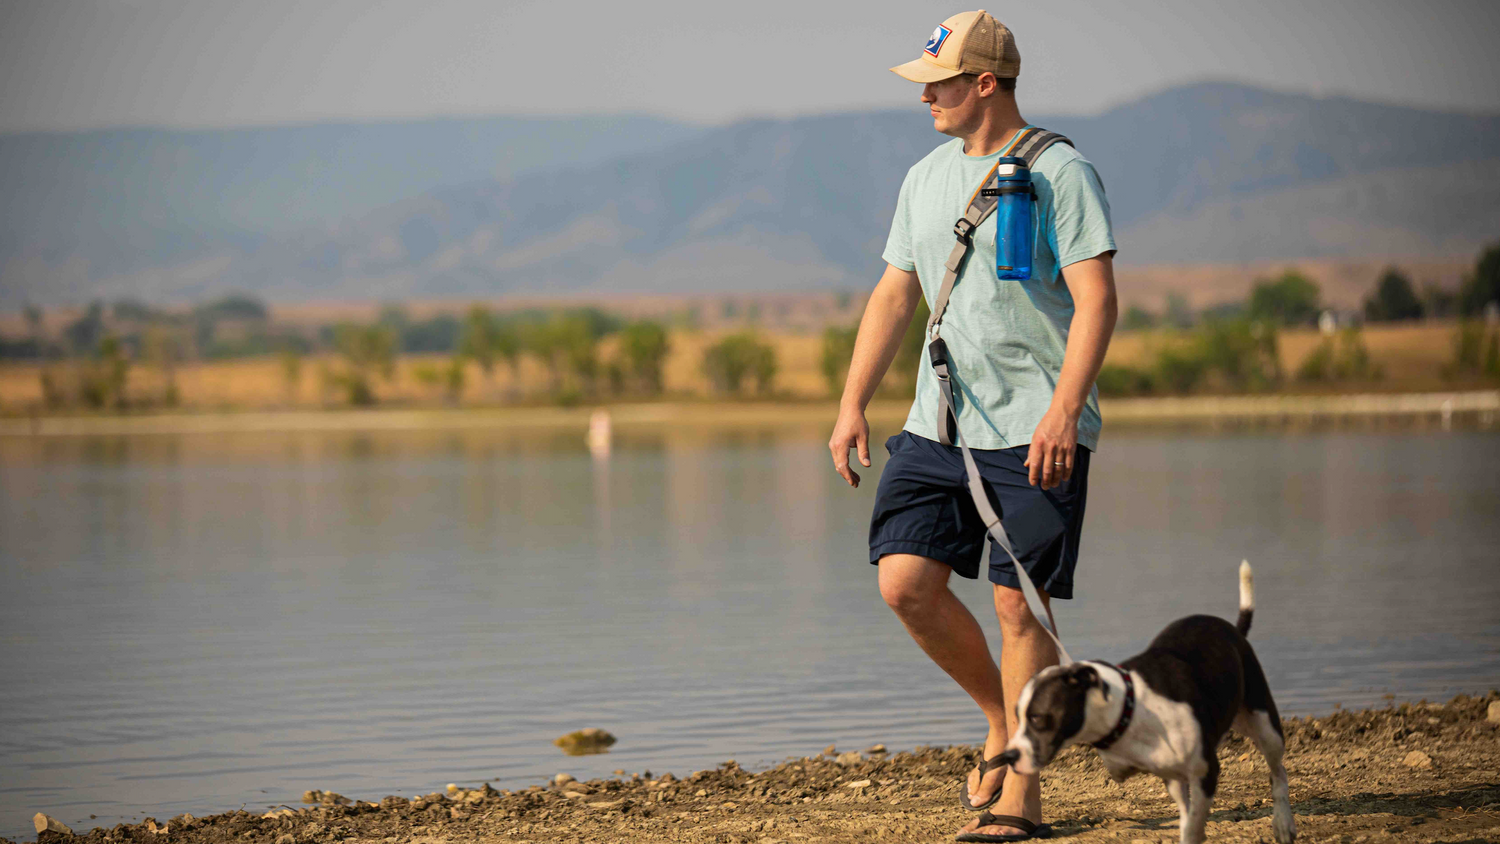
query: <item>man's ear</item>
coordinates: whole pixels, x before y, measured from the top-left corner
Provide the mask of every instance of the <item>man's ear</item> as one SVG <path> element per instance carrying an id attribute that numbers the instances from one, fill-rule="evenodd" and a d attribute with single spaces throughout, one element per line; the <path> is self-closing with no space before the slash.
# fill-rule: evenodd
<path id="1" fill-rule="evenodd" d="M 996 76 L 991 72 L 984 72 L 977 77 L 975 85 L 977 94 L 981 97 L 988 97 L 993 95 L 998 89 L 998 82 Z"/>

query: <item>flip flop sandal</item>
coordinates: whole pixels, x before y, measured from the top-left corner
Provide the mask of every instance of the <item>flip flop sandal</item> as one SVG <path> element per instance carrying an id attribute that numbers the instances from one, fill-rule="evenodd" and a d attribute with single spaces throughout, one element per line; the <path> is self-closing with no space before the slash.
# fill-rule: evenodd
<path id="1" fill-rule="evenodd" d="M 975 804 L 971 802 L 967 786 L 967 777 L 962 784 L 960 799 L 961 805 L 966 809 L 972 811 L 982 811 L 993 805 L 1000 797 L 1003 790 L 1003 776 L 1001 785 L 988 800 L 981 804 Z M 1007 766 L 997 762 L 1001 755 L 981 760 L 977 766 L 981 780 L 981 785 L 986 772 Z"/>
<path id="2" fill-rule="evenodd" d="M 976 832 L 962 832 L 956 835 L 956 842 L 1011 842 L 1050 838 L 1053 830 L 1048 824 L 1038 824 L 1021 817 L 1004 815 L 994 815 L 984 811 L 979 818 L 979 828 L 994 825 L 1014 827 L 1023 831 L 1019 834 L 988 834 Z"/>

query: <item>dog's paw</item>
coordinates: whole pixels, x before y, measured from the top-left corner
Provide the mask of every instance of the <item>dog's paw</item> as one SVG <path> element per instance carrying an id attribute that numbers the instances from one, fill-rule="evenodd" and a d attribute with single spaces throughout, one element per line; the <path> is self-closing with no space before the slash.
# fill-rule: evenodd
<path id="1" fill-rule="evenodd" d="M 1296 828 L 1295 822 L 1290 812 L 1283 813 L 1277 813 L 1273 821 L 1274 833 L 1277 844 L 1293 844 L 1295 838 Z"/>

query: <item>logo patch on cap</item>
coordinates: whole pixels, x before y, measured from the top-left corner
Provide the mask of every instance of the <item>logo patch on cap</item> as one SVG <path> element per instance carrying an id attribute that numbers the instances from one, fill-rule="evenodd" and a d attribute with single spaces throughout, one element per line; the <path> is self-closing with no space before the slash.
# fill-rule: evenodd
<path id="1" fill-rule="evenodd" d="M 951 34 L 951 30 L 944 26 L 940 25 L 935 28 L 923 51 L 934 57 L 938 56 L 941 49 L 947 38 Z"/>

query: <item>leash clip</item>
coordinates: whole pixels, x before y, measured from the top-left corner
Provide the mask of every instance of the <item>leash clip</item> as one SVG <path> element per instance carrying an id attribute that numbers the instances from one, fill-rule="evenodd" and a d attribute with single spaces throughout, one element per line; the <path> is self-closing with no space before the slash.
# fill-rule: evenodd
<path id="1" fill-rule="evenodd" d="M 938 377 L 943 380 L 948 380 L 948 353 L 945 342 L 939 337 L 932 340 L 928 346 L 930 362 Z"/>

